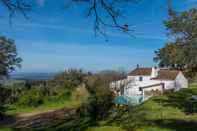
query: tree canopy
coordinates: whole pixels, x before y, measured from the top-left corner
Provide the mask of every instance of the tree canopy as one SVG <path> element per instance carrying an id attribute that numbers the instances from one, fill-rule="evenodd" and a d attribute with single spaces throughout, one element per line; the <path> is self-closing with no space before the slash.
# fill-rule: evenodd
<path id="1" fill-rule="evenodd" d="M 20 64 L 22 60 L 22 59 L 18 56 L 16 46 L 13 40 L 5 38 L 6 37 L 0 37 L 0 76 L 7 76 L 8 74 L 9 73 L 15 70 L 16 68 L 21 66 Z"/>
<path id="2" fill-rule="evenodd" d="M 161 66 L 165 67 L 169 67 L 183 70 L 187 71 L 191 75 L 193 75 L 197 73 L 197 22 L 197 9 L 190 9 L 190 10 L 182 12 L 183 13 L 176 13 L 174 12 L 170 14 L 170 19 L 165 21 L 164 23 L 169 32 L 168 35 L 171 36 L 171 41 L 166 44 L 165 47 L 162 48 L 157 51 L 156 50 L 156 55 L 155 60 L 160 63 L 158 64 Z"/>

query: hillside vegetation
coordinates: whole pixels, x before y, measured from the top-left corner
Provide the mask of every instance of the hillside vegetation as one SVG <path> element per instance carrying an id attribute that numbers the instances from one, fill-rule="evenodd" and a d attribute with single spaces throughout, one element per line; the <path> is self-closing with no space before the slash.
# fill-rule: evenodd
<path id="1" fill-rule="evenodd" d="M 177 92 L 167 92 L 161 96 L 157 96 L 153 97 L 141 104 L 136 106 L 120 107 L 116 107 L 113 103 L 114 97 L 109 89 L 109 82 L 113 80 L 120 79 L 120 73 L 110 71 L 93 74 L 85 73 L 79 70 L 68 70 L 58 75 L 54 79 L 47 81 L 27 81 L 24 83 L 18 83 L 2 88 L 4 90 L 3 95 L 6 101 L 3 107 L 0 111 L 4 114 L 4 120 L 0 122 L 0 130 L 25 130 L 26 128 L 34 130 L 51 130 L 55 131 L 68 130 L 105 131 L 111 130 L 114 131 L 159 131 L 172 131 L 176 130 L 181 131 L 192 131 L 197 129 L 197 102 L 191 99 L 193 95 L 197 95 L 197 85 L 193 84 L 189 88 L 181 90 Z"/>
<path id="2" fill-rule="evenodd" d="M 61 129 L 70 130 L 77 130 L 77 129 L 89 131 L 109 131 L 107 130 L 116 131 L 124 131 L 128 130 L 139 131 L 193 131 L 197 129 L 197 102 L 193 102 L 191 99 L 192 95 L 197 95 L 197 85 L 191 85 L 188 89 L 184 89 L 178 92 L 169 92 L 161 96 L 152 97 L 152 98 L 145 102 L 140 105 L 134 107 L 120 108 L 116 108 L 114 107 L 109 110 L 109 114 L 103 118 L 99 119 L 93 119 L 86 115 L 82 115 L 78 116 L 78 115 L 71 116 L 70 118 L 64 119 L 50 123 L 46 126 L 37 128 L 37 129 L 48 130 L 63 130 Z M 8 128 L 4 125 L 2 125 L 2 130 L 11 130 L 15 127 Z M 89 114 L 92 115 L 94 114 Z"/>
<path id="3" fill-rule="evenodd" d="M 29 81 L 24 81 L 18 82 L 8 85 L 1 87 L 2 91 L 0 95 L 4 101 L 3 102 L 2 108 L 0 108 L 0 126 L 4 128 L 11 126 L 14 130 L 19 129 L 27 128 L 35 130 L 35 126 L 39 130 L 51 129 L 54 130 L 65 130 L 76 129 L 77 124 L 81 124 L 82 122 L 86 122 L 90 125 L 95 121 L 103 119 L 107 117 L 109 113 L 108 112 L 112 106 L 113 98 L 111 91 L 109 89 L 109 82 L 116 79 L 120 79 L 120 75 L 119 72 L 109 71 L 104 71 L 100 73 L 93 74 L 79 70 L 73 69 L 69 69 L 64 72 L 57 75 L 51 80 Z M 76 114 L 69 117 L 68 116 L 67 110 L 71 110 L 71 112 L 76 112 Z M 51 114 L 55 114 L 55 117 L 50 118 Z M 45 124 L 40 125 L 40 121 Z"/>

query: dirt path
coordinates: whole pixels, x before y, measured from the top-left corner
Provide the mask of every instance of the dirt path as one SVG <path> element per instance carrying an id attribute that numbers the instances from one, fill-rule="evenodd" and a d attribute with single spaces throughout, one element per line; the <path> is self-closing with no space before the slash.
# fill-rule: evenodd
<path id="1" fill-rule="evenodd" d="M 76 109 L 74 108 L 65 108 L 57 110 L 52 110 L 42 113 L 37 113 L 39 112 L 33 113 L 25 113 L 17 115 L 15 118 L 8 117 L 3 120 L 5 121 L 0 121 L 1 124 L 4 124 L 13 126 L 17 128 L 35 128 L 44 126 L 58 120 L 62 120 L 68 118 L 76 113 Z"/>
<path id="2" fill-rule="evenodd" d="M 20 113 L 16 115 L 17 118 L 21 118 L 21 117 L 31 117 L 31 116 L 39 115 L 39 114 L 52 113 L 56 111 L 59 111 L 57 109 L 47 110 L 47 111 L 36 111 L 36 112 L 27 112 L 27 113 Z M 60 109 L 59 110 L 60 110 Z M 62 110 L 62 109 L 61 110 Z"/>

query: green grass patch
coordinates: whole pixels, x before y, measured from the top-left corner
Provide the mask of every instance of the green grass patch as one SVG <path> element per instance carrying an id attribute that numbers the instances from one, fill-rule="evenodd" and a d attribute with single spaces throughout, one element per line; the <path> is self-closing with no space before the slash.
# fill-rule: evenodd
<path id="1" fill-rule="evenodd" d="M 11 127 L 5 126 L 1 126 L 0 124 L 0 131 L 14 131 Z"/>
<path id="2" fill-rule="evenodd" d="M 193 83 L 189 88 L 180 90 L 181 91 L 175 92 L 170 92 L 165 94 L 161 96 L 153 97 L 148 100 L 140 105 L 136 106 L 129 114 L 129 111 L 123 112 L 123 114 L 117 113 L 116 117 L 112 117 L 113 115 L 105 120 L 106 121 L 112 121 L 109 123 L 105 122 L 101 122 L 100 127 L 114 125 L 119 125 L 126 130 L 141 131 L 192 131 L 197 129 L 197 102 L 194 103 L 191 99 L 192 95 L 197 95 L 197 85 Z"/>
<path id="3" fill-rule="evenodd" d="M 16 105 L 8 105 L 7 107 L 6 114 L 10 115 L 14 115 L 22 113 L 39 113 L 55 110 L 60 109 L 65 107 L 70 108 L 74 108 L 80 106 L 81 102 L 82 101 L 68 100 L 58 100 L 56 101 L 47 101 L 40 105 L 36 107 L 21 106 L 14 104 Z"/>
<path id="4" fill-rule="evenodd" d="M 139 126 L 135 127 L 135 131 L 148 131 L 146 130 L 155 131 L 172 131 L 176 130 L 183 131 L 189 131 L 196 130 L 197 128 L 197 102 L 193 102 L 191 99 L 192 95 L 197 95 L 197 85 L 193 85 L 189 87 L 191 88 L 185 89 L 180 90 L 182 91 L 168 93 L 162 96 L 154 97 L 144 103 L 138 107 L 137 112 L 137 113 L 144 112 L 143 116 L 136 118 L 139 119 L 143 118 L 143 120 Z"/>
<path id="5" fill-rule="evenodd" d="M 95 127 L 89 128 L 85 131 L 127 131 L 123 129 L 123 128 L 115 126 L 102 126 L 100 127 Z"/>
<path id="6" fill-rule="evenodd" d="M 172 131 L 172 130 L 165 128 L 163 128 L 151 125 L 152 126 L 145 126 L 141 128 L 135 130 L 138 131 Z"/>
<path id="7" fill-rule="evenodd" d="M 83 101 L 79 100 L 71 99 L 71 96 L 70 96 L 64 95 L 66 96 L 55 96 L 45 97 L 41 99 L 42 101 L 43 102 L 39 103 L 40 98 L 30 97 L 30 98 L 26 96 L 22 98 L 17 103 L 9 105 L 6 106 L 6 111 L 5 113 L 9 115 L 15 115 L 23 113 L 35 113 L 33 114 L 39 113 L 56 110 L 66 107 L 67 108 L 75 108 L 80 106 L 82 102 Z M 37 104 L 32 104 L 32 103 L 36 103 Z M 31 99 L 31 100 L 28 99 L 32 98 Z M 29 106 L 30 105 L 32 106 Z"/>
<path id="8" fill-rule="evenodd" d="M 140 105 L 136 106 L 130 112 L 123 110 L 112 111 L 109 117 L 104 120 L 96 122 L 98 123 L 95 125 L 90 125 L 95 127 L 90 127 L 85 131 L 124 131 L 128 130 L 137 131 L 192 131 L 197 129 L 197 102 L 193 103 L 191 100 L 192 95 L 197 95 L 197 85 L 192 84 L 189 89 L 183 89 L 177 92 L 170 92 L 165 94 L 161 96 L 153 97 L 148 100 Z M 77 107 L 81 105 L 81 101 L 70 98 L 65 97 L 52 97 L 44 99 L 42 104 L 36 107 L 28 107 L 26 106 L 22 107 L 18 105 L 10 105 L 9 111 L 7 109 L 7 114 L 27 113 L 43 112 L 59 109 L 65 107 Z M 62 122 L 68 127 L 73 125 L 78 128 L 78 123 L 80 126 L 84 126 L 84 123 L 80 124 L 80 121 L 77 123 L 74 118 L 74 123 L 71 121 Z M 2 127 L 2 129 L 6 129 L 6 127 Z M 85 123 L 88 126 L 89 123 Z M 1 131 L 1 127 L 0 130 Z"/>

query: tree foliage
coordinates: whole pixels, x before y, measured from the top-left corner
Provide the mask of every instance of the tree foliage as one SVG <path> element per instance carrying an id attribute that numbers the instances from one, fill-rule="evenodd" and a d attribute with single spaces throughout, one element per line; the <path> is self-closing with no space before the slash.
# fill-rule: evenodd
<path id="1" fill-rule="evenodd" d="M 184 69 L 184 65 L 185 66 L 183 58 L 184 56 L 182 49 L 183 48 L 182 45 L 171 43 L 167 43 L 169 44 L 166 44 L 164 48 L 162 48 L 157 51 L 155 51 L 156 55 L 157 56 L 153 59 L 156 61 L 159 61 L 159 66 L 162 67 L 168 67 L 178 69 Z"/>
<path id="2" fill-rule="evenodd" d="M 190 76 L 192 76 L 196 73 L 197 73 L 197 26 L 197 9 L 190 9 L 190 10 L 179 13 L 171 12 L 170 15 L 170 19 L 165 21 L 164 23 L 169 32 L 168 35 L 171 36 L 171 41 L 166 44 L 165 47 L 162 48 L 157 51 L 156 50 L 156 55 L 155 60 L 160 63 L 158 64 L 161 66 L 174 68 L 183 70 L 187 72 Z"/>
<path id="3" fill-rule="evenodd" d="M 65 88 L 74 88 L 81 84 L 84 81 L 85 77 L 89 75 L 88 72 L 84 72 L 80 69 L 68 69 L 66 70 L 62 73 L 57 74 L 55 77 L 52 82 L 54 82 L 57 84 L 55 85 L 60 85 Z"/>
<path id="4" fill-rule="evenodd" d="M 103 119 L 105 117 L 109 114 L 109 109 L 112 107 L 113 103 L 113 97 L 112 93 L 109 88 L 109 83 L 107 84 L 105 80 L 104 82 L 104 79 L 97 77 L 99 76 L 95 76 L 97 75 L 89 77 L 87 81 L 85 82 L 86 86 L 86 87 L 90 93 L 90 95 L 87 100 L 82 106 L 80 109 L 80 114 L 81 112 L 82 116 L 89 117 L 90 119 L 95 121 L 99 119 Z"/>
<path id="5" fill-rule="evenodd" d="M 4 88 L 1 84 L 3 77 L 8 76 L 9 72 L 10 72 L 14 71 L 16 67 L 20 67 L 20 62 L 22 61 L 20 57 L 18 57 L 18 56 L 15 44 L 13 40 L 7 39 L 4 37 L 0 37 L 0 118 L 2 118 L 3 106 L 7 101 L 8 100 L 11 93 L 9 89 Z"/>
<path id="6" fill-rule="evenodd" d="M 20 57 L 18 57 L 16 46 L 13 40 L 5 38 L 6 37 L 0 37 L 0 76 L 7 76 L 8 74 L 9 73 L 15 70 L 16 68 L 21 66 L 20 64 L 22 60 Z"/>

